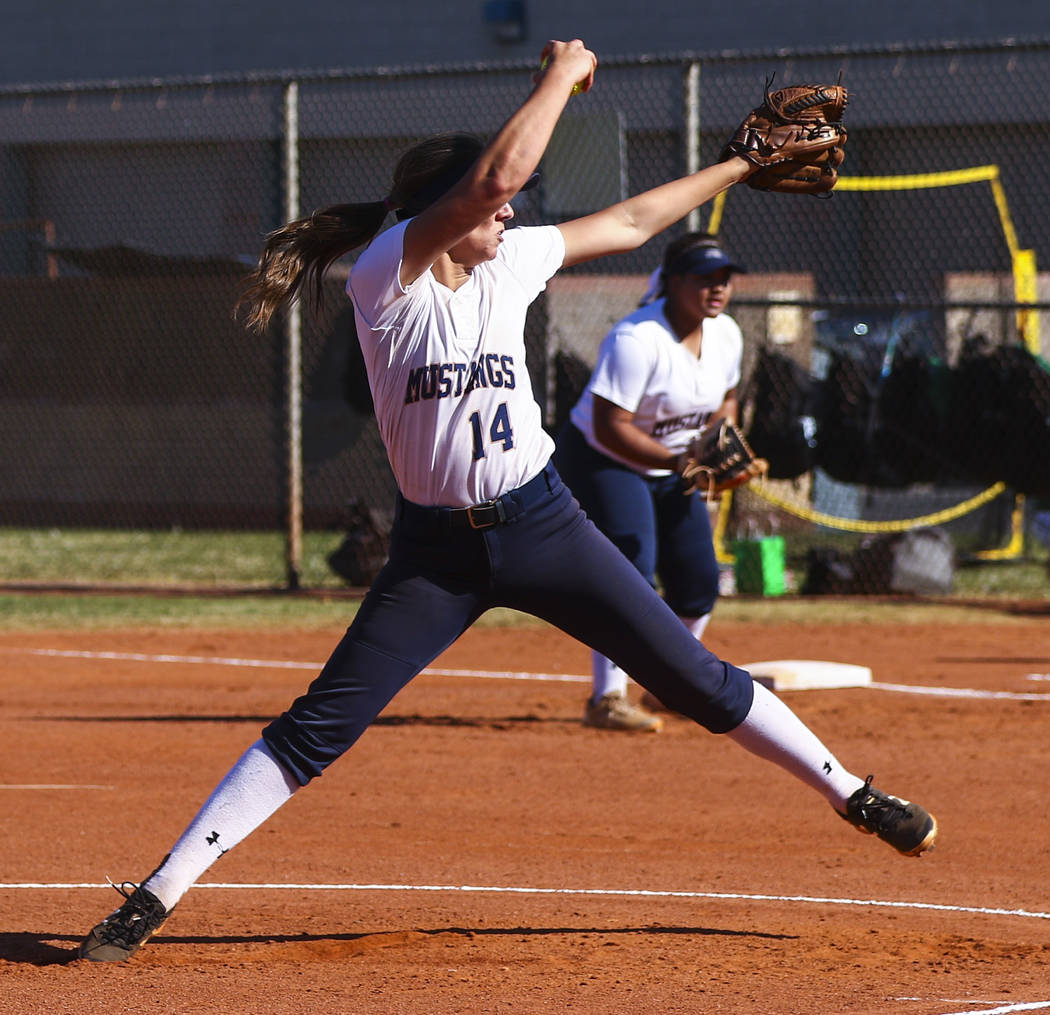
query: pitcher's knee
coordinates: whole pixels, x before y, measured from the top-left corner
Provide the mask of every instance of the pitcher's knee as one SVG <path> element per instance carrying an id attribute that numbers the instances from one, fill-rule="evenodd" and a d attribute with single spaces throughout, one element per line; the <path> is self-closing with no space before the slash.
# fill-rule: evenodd
<path id="1" fill-rule="evenodd" d="M 328 723 L 321 729 L 296 721 L 286 712 L 270 723 L 262 732 L 262 737 L 278 761 L 287 768 L 302 786 L 322 774 L 327 767 L 345 753 L 367 727 L 368 723 L 354 724 L 348 721 L 340 723 Z"/>
<path id="2" fill-rule="evenodd" d="M 745 719 L 751 708 L 754 694 L 753 680 L 747 672 L 729 663 L 716 659 L 714 664 L 707 665 L 702 674 L 692 671 L 685 674 L 671 673 L 645 681 L 645 685 L 666 707 L 691 719 L 713 733 L 720 734 L 733 730 Z"/>

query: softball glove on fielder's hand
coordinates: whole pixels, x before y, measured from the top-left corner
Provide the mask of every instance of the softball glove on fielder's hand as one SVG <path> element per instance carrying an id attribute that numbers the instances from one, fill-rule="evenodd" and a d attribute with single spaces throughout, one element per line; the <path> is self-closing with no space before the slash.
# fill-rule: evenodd
<path id="1" fill-rule="evenodd" d="M 756 457 L 738 427 L 727 420 L 721 420 L 718 424 L 702 431 L 682 455 L 678 471 L 682 477 L 685 494 L 699 490 L 704 491 L 709 499 L 714 499 L 725 491 L 741 486 L 766 473 L 769 467 L 767 460 Z"/>
<path id="2" fill-rule="evenodd" d="M 848 91 L 841 85 L 794 85 L 770 92 L 771 79 L 767 82 L 764 103 L 750 112 L 731 137 L 721 154 L 721 162 L 737 154 L 757 167 L 744 181 L 754 189 L 778 192 L 820 194 L 829 192 L 835 185 L 848 135 L 841 121 L 848 99 Z"/>

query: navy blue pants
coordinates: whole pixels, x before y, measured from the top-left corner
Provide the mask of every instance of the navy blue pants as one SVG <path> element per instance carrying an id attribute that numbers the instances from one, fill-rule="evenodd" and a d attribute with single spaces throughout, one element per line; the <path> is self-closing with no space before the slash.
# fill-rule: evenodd
<path id="1" fill-rule="evenodd" d="M 464 513 L 416 506 L 399 498 L 388 561 L 366 596 L 350 628 L 308 690 L 262 732 L 276 758 L 305 786 L 356 741 L 393 697 L 491 607 L 507 607 L 542 618 L 612 659 L 668 706 L 719 734 L 736 728 L 750 710 L 754 688 L 748 673 L 717 658 L 692 636 L 634 566 L 587 518 L 551 464 L 534 480 L 501 498 L 498 512 L 487 511 L 482 521 L 500 519 L 489 528 L 475 529 L 461 524 Z"/>
<path id="2" fill-rule="evenodd" d="M 681 617 L 696 618 L 712 613 L 718 594 L 719 572 L 706 502 L 702 496 L 683 494 L 679 476 L 647 477 L 590 447 L 580 430 L 570 423 L 560 433 L 554 461 L 560 474 L 588 516 L 654 587 L 658 574 L 665 601 Z"/>

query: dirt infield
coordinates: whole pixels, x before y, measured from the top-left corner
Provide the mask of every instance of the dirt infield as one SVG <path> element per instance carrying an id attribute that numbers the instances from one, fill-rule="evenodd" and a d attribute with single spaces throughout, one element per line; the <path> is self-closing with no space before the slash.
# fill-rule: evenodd
<path id="1" fill-rule="evenodd" d="M 784 695 L 851 769 L 891 791 L 921 799 L 941 820 L 939 848 L 922 860 L 906 859 L 846 826 L 816 794 L 727 741 L 675 717 L 658 736 L 589 731 L 579 725 L 585 682 L 525 679 L 521 675 L 585 675 L 589 656 L 582 646 L 545 627 L 475 628 L 434 665 L 453 674 L 424 673 L 396 700 L 352 752 L 207 873 L 145 950 L 125 965 L 91 965 L 72 958 L 81 936 L 119 901 L 104 879 L 141 878 L 156 863 L 230 764 L 324 661 L 340 632 L 150 632 L 1 634 L 4 835 L 0 844 L 0 988 L 5 1015 L 73 1013 L 451 1013 L 894 1013 L 922 1015 L 1050 1010 L 1050 858 L 1045 801 L 1050 695 L 1050 620 L 1040 617 L 1001 624 L 819 627 L 715 623 L 710 647 L 737 663 L 778 658 L 835 659 L 872 666 L 876 684 L 911 684 L 921 695 L 875 687 Z"/>

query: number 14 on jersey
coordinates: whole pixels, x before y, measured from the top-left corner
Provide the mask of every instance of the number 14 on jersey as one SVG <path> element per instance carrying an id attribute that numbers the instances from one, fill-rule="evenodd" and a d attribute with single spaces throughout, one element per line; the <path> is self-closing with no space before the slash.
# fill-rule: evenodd
<path id="1" fill-rule="evenodd" d="M 488 427 L 487 438 L 487 443 L 502 444 L 504 452 L 511 450 L 514 446 L 513 430 L 510 423 L 507 403 L 503 402 L 498 406 Z M 486 436 L 480 412 L 474 411 L 469 418 L 472 430 L 473 450 L 473 458 L 476 461 L 486 456 Z"/>

